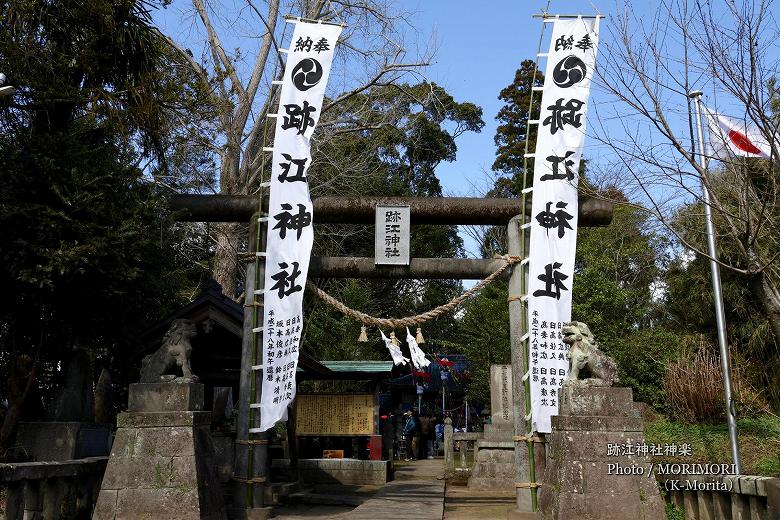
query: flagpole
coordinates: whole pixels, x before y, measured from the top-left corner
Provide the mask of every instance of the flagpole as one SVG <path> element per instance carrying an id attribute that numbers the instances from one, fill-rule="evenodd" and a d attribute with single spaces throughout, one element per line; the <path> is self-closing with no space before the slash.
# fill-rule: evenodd
<path id="1" fill-rule="evenodd" d="M 731 390 L 729 354 L 726 333 L 725 316 L 720 274 L 715 241 L 715 237 L 709 191 L 702 178 L 702 184 L 707 237 L 708 252 L 710 256 L 711 273 L 714 297 L 718 339 L 723 377 L 724 393 L 731 450 L 736 473 L 741 475 L 741 465 L 738 442 L 735 409 L 735 405 Z M 707 167 L 707 161 L 705 156 L 704 139 L 701 117 L 701 91 L 691 91 L 688 95 L 695 103 L 699 147 L 699 163 L 702 169 L 706 171 Z"/>

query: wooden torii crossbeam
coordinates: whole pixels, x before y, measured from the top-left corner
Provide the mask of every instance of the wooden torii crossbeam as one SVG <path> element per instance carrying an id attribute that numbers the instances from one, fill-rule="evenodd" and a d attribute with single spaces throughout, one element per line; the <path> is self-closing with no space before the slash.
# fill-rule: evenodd
<path id="1" fill-rule="evenodd" d="M 460 225 L 484 225 L 507 226 L 510 250 L 509 254 L 519 255 L 519 226 L 517 216 L 522 212 L 519 199 L 495 198 L 434 198 L 363 196 L 326 196 L 313 199 L 313 222 L 325 224 L 374 224 L 377 204 L 410 206 L 411 224 Z M 264 489 L 268 484 L 268 433 L 250 433 L 249 417 L 250 381 L 257 374 L 251 365 L 253 343 L 252 320 L 254 309 L 254 262 L 247 265 L 247 279 L 241 375 L 234 475 L 247 475 L 248 468 L 254 468 L 248 478 L 237 478 L 234 508 L 249 509 L 264 506 Z M 311 257 L 309 277 L 352 278 L 471 279 L 483 279 L 503 264 L 504 260 L 413 258 L 409 266 L 374 266 L 374 258 L 336 257 Z M 258 206 L 258 196 L 208 195 L 174 195 L 170 199 L 171 209 L 178 213 L 177 220 L 196 222 L 250 222 L 249 251 L 257 251 L 255 214 Z M 521 333 L 519 301 L 521 278 L 519 269 L 513 269 L 509 281 L 510 297 L 510 326 L 513 377 L 520 381 L 527 368 L 518 354 Z M 578 208 L 579 227 L 609 226 L 613 215 L 613 203 L 588 196 L 580 196 Z M 515 385 L 513 392 L 513 408 L 516 434 L 524 434 L 523 414 L 525 398 L 521 385 Z M 261 486 L 260 492 L 251 494 L 251 504 L 247 502 L 246 486 Z M 529 463 L 519 455 L 523 451 L 515 449 L 518 467 Z M 525 208 L 525 214 L 531 213 L 530 199 Z M 260 281 L 265 267 L 261 265 L 258 272 Z M 261 206 L 268 208 L 267 193 Z M 260 394 L 251 397 L 254 402 L 260 402 Z"/>
<path id="2" fill-rule="evenodd" d="M 313 219 L 315 223 L 337 223 L 374 224 L 375 206 L 379 204 L 410 206 L 412 224 L 506 225 L 510 219 L 520 213 L 520 199 L 502 198 L 428 197 L 335 196 L 324 196 L 313 199 Z M 201 222 L 247 222 L 257 209 L 257 196 L 209 195 L 176 195 L 171 198 L 171 209 L 183 211 L 177 220 Z M 579 196 L 579 225 L 584 227 L 607 226 L 612 220 L 613 206 L 611 202 L 587 196 Z M 528 201 L 525 213 L 530 213 L 532 205 Z M 268 208 L 266 195 L 263 206 Z"/>

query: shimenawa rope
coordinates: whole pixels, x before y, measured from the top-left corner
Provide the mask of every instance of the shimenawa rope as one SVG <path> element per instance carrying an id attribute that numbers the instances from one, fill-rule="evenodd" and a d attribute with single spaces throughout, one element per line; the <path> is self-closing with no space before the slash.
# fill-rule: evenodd
<path id="1" fill-rule="evenodd" d="M 347 316 L 359 321 L 367 326 L 373 326 L 393 329 L 419 325 L 439 317 L 443 314 L 453 311 L 463 302 L 473 296 L 498 277 L 508 268 L 522 260 L 519 256 L 503 255 L 495 258 L 503 260 L 507 263 L 501 267 L 467 291 L 445 304 L 424 313 L 413 316 L 401 318 L 378 318 L 353 309 L 316 286 L 310 280 L 306 285 L 320 298 Z"/>

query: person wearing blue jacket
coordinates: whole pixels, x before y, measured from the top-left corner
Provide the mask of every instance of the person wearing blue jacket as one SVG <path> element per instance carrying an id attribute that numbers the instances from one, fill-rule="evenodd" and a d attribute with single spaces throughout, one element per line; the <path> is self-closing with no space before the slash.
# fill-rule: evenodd
<path id="1" fill-rule="evenodd" d="M 417 426 L 417 422 L 412 411 L 407 411 L 404 415 L 406 418 L 403 431 L 407 442 L 407 449 L 411 450 L 407 454 L 405 461 L 416 460 L 417 452 L 418 437 L 416 436 Z"/>

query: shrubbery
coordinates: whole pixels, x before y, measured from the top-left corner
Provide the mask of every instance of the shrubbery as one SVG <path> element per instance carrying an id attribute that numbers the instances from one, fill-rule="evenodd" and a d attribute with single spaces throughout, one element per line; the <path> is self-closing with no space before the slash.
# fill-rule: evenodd
<path id="1" fill-rule="evenodd" d="M 694 353 L 687 353 L 678 359 L 667 363 L 663 384 L 663 395 L 667 408 L 674 418 L 691 423 L 708 420 L 719 420 L 725 417 L 723 374 L 720 364 L 720 360 L 711 347 L 703 343 Z M 750 384 L 745 375 L 744 365 L 738 362 L 731 364 L 731 384 L 735 401 L 738 407 L 737 417 L 753 416 L 770 410 L 763 394 Z"/>

